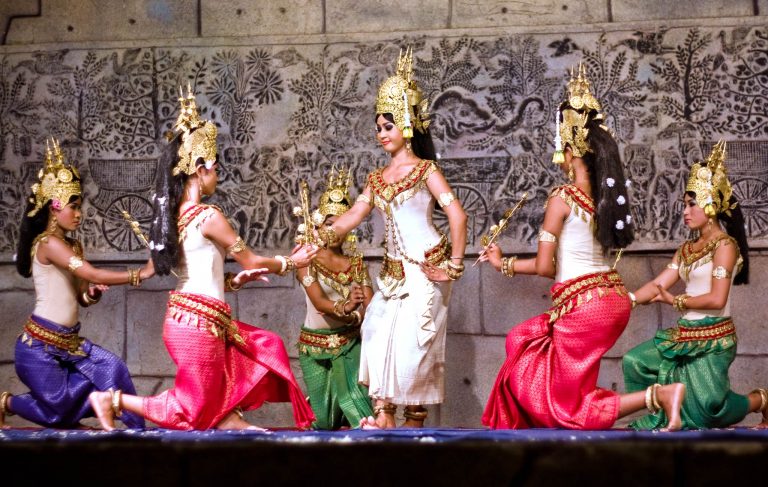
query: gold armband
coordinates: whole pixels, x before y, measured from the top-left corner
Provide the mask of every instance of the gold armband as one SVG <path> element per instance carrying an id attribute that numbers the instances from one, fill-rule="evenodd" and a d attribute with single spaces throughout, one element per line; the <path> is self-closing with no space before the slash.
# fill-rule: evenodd
<path id="1" fill-rule="evenodd" d="M 547 231 L 542 229 L 538 234 L 539 241 L 542 242 L 547 242 L 556 243 L 557 241 L 557 237 L 553 234 Z"/>
<path id="2" fill-rule="evenodd" d="M 668 269 L 677 270 L 679 269 L 679 265 L 678 264 L 673 262 L 674 263 L 671 263 L 667 264 L 666 268 Z"/>
<path id="3" fill-rule="evenodd" d="M 452 191 L 450 192 L 439 193 L 438 202 L 441 208 L 444 208 L 450 205 L 450 204 L 457 199 Z"/>
<path id="4" fill-rule="evenodd" d="M 312 275 L 308 274 L 302 278 L 302 285 L 306 288 L 310 287 L 316 280 Z"/>
<path id="5" fill-rule="evenodd" d="M 372 206 L 372 203 L 370 198 L 364 194 L 361 194 L 356 198 L 355 203 L 360 202 L 362 202 Z"/>
<path id="6" fill-rule="evenodd" d="M 514 264 L 517 259 L 517 256 L 513 256 L 508 258 L 502 258 L 501 267 L 501 273 L 505 276 L 510 277 L 514 277 L 515 272 L 514 269 Z"/>
<path id="7" fill-rule="evenodd" d="M 83 260 L 79 257 L 75 255 L 74 255 L 70 257 L 68 264 L 68 268 L 70 272 L 74 272 L 79 268 L 83 266 Z"/>
<path id="8" fill-rule="evenodd" d="M 729 278 L 733 275 L 724 268 L 726 267 L 720 266 L 715 267 L 712 272 L 712 277 L 716 279 L 727 279 Z"/>
<path id="9" fill-rule="evenodd" d="M 232 255 L 244 251 L 247 247 L 245 243 L 242 238 L 238 236 L 233 244 L 226 249 L 227 254 L 231 254 Z"/>
<path id="10" fill-rule="evenodd" d="M 236 292 L 242 288 L 242 284 L 238 285 L 233 282 L 233 280 L 236 275 L 230 272 L 225 273 L 224 286 L 226 292 Z"/>

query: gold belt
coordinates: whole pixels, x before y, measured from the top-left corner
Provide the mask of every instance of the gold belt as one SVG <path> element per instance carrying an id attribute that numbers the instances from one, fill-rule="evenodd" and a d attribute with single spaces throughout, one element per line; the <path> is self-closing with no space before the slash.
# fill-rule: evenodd
<path id="1" fill-rule="evenodd" d="M 238 332 L 237 327 L 233 325 L 229 306 L 220 300 L 197 294 L 187 293 L 171 292 L 171 296 L 169 300 L 169 307 L 184 311 L 193 313 L 204 318 L 210 325 L 209 330 L 214 336 L 225 340 L 228 339 L 241 344 L 245 343 L 243 339 Z"/>
<path id="2" fill-rule="evenodd" d="M 553 323 L 558 319 L 569 312 L 574 308 L 597 297 L 602 297 L 611 292 L 621 295 L 627 295 L 622 279 L 616 270 L 587 274 L 567 281 L 552 295 L 553 305 L 547 313 L 550 317 L 549 322 Z"/>
<path id="3" fill-rule="evenodd" d="M 732 320 L 728 319 L 711 326 L 701 327 L 691 327 L 679 326 L 670 331 L 672 341 L 678 342 L 708 340 L 714 340 L 735 334 L 735 326 Z"/>
<path id="4" fill-rule="evenodd" d="M 325 350 L 331 350 L 340 348 L 360 336 L 360 327 L 350 327 L 337 333 L 314 333 L 303 328 L 299 337 L 299 349 L 306 352 L 305 347 L 310 347 L 321 348 Z"/>
<path id="5" fill-rule="evenodd" d="M 82 343 L 86 340 L 75 333 L 61 333 L 55 332 L 39 325 L 31 319 L 28 319 L 23 330 L 25 334 L 46 344 L 65 350 L 74 355 L 81 355 L 85 356 L 87 354 L 81 349 Z M 21 340 L 25 341 L 23 336 Z"/>
<path id="6" fill-rule="evenodd" d="M 384 257 L 380 273 L 380 276 L 383 280 L 387 275 L 397 280 L 401 280 L 405 278 L 405 273 L 403 264 L 401 260 L 394 259 L 385 254 Z"/>

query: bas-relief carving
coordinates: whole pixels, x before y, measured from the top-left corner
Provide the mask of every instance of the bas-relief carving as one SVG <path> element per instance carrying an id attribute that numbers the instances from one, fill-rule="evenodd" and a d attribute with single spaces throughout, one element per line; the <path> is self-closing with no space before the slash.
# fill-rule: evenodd
<path id="1" fill-rule="evenodd" d="M 567 69 L 582 60 L 620 146 L 633 185 L 631 195 L 639 248 L 673 248 L 686 234 L 680 220 L 681 191 L 690 163 L 705 156 L 714 141 L 722 137 L 729 141 L 729 171 L 747 219 L 747 228 L 754 244 L 768 239 L 768 155 L 768 31 L 764 27 L 740 28 L 669 28 L 656 31 L 520 35 L 504 37 L 411 38 L 368 44 L 349 43 L 234 47 L 67 50 L 4 55 L 0 60 L 0 181 L 4 205 L 0 206 L 0 252 L 9 257 L 14 252 L 22 202 L 40 163 L 45 136 L 56 136 L 84 174 L 86 222 L 80 232 L 89 253 L 139 257 L 139 248 L 118 212 L 126 208 L 146 227 L 150 220 L 153 180 L 163 136 L 175 119 L 179 85 L 191 84 L 205 113 L 220 126 L 220 190 L 212 200 L 223 207 L 250 246 L 264 249 L 290 248 L 297 221 L 291 216 L 300 180 L 309 180 L 317 197 L 323 177 L 332 166 L 350 166 L 358 191 L 364 186 L 367 173 L 387 160 L 373 138 L 374 100 L 377 86 L 390 72 L 399 48 L 414 45 L 416 77 L 431 101 L 433 139 L 442 157 L 440 165 L 470 214 L 470 244 L 476 247 L 478 238 L 526 190 L 532 198 L 505 238 L 505 244 L 524 248 L 533 244 L 549 188 L 564 180 L 551 162 L 554 111 L 563 96 Z M 357 230 L 361 248 L 371 252 L 379 246 L 381 223 L 374 217 Z M 433 218 L 439 227 L 448 225 L 439 209 Z"/>

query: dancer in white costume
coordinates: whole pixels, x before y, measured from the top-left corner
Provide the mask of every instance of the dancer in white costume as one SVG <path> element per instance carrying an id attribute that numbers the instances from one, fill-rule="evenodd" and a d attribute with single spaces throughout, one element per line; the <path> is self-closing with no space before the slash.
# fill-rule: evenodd
<path id="1" fill-rule="evenodd" d="M 403 427 L 422 427 L 427 415 L 424 405 L 442 403 L 444 396 L 444 359 L 448 304 L 452 281 L 460 278 L 464 270 L 463 259 L 466 242 L 466 214 L 434 161 L 434 148 L 428 130 L 427 102 L 412 79 L 412 52 L 399 56 L 396 74 L 385 81 L 378 91 L 376 123 L 377 139 L 392 158 L 387 166 L 374 171 L 368 176 L 367 185 L 355 204 L 331 226 L 322 228 L 319 235 L 326 243 L 332 243 L 358 225 L 376 206 L 385 218 L 386 231 L 384 260 L 378 282 L 379 289 L 368 307 L 362 327 L 362 346 L 360 366 L 360 382 L 368 386 L 370 396 L 375 400 L 374 415 L 361 421 L 363 428 L 391 428 L 396 426 L 394 414 L 399 403 L 405 406 Z M 432 224 L 432 214 L 437 200 L 448 217 L 452 247 L 445 236 Z"/>

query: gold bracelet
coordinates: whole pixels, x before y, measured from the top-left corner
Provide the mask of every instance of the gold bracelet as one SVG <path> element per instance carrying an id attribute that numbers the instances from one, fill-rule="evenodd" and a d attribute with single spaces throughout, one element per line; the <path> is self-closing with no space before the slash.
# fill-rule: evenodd
<path id="1" fill-rule="evenodd" d="M 514 268 L 514 264 L 517 259 L 517 256 L 513 256 L 508 258 L 502 258 L 501 269 L 501 273 L 505 276 L 510 277 L 514 277 L 515 273 Z"/>
<path id="2" fill-rule="evenodd" d="M 134 287 L 139 287 L 141 284 L 140 269 L 136 268 L 131 268 L 127 268 L 129 276 L 129 284 Z"/>
<path id="3" fill-rule="evenodd" d="M 673 300 L 673 307 L 678 311 L 682 313 L 687 309 L 686 301 L 690 296 L 686 294 L 681 294 L 676 296 Z"/>
<path id="4" fill-rule="evenodd" d="M 115 417 L 120 417 L 122 414 L 122 391 L 119 389 L 113 389 L 112 392 L 111 403 L 112 411 Z"/>
<path id="5" fill-rule="evenodd" d="M 631 308 L 634 309 L 637 305 L 638 304 L 637 301 L 635 294 L 631 292 L 629 292 L 627 293 L 630 299 L 631 303 Z"/>
<path id="6" fill-rule="evenodd" d="M 231 272 L 226 272 L 224 282 L 225 291 L 230 291 L 234 292 L 239 291 L 242 287 L 242 283 L 238 285 L 233 282 L 235 274 Z"/>
<path id="7" fill-rule="evenodd" d="M 334 302 L 333 308 L 334 314 L 338 317 L 344 317 L 349 315 L 344 309 L 349 300 L 347 299 L 339 299 Z"/>
<path id="8" fill-rule="evenodd" d="M 99 302 L 101 295 L 97 298 L 95 298 L 91 297 L 87 290 L 81 294 L 81 296 L 82 300 L 85 307 L 90 306 Z"/>
<path id="9" fill-rule="evenodd" d="M 353 321 L 351 323 L 352 325 L 356 325 L 361 324 L 362 320 L 362 318 L 361 314 L 358 310 L 354 310 L 349 314 L 353 317 Z"/>

